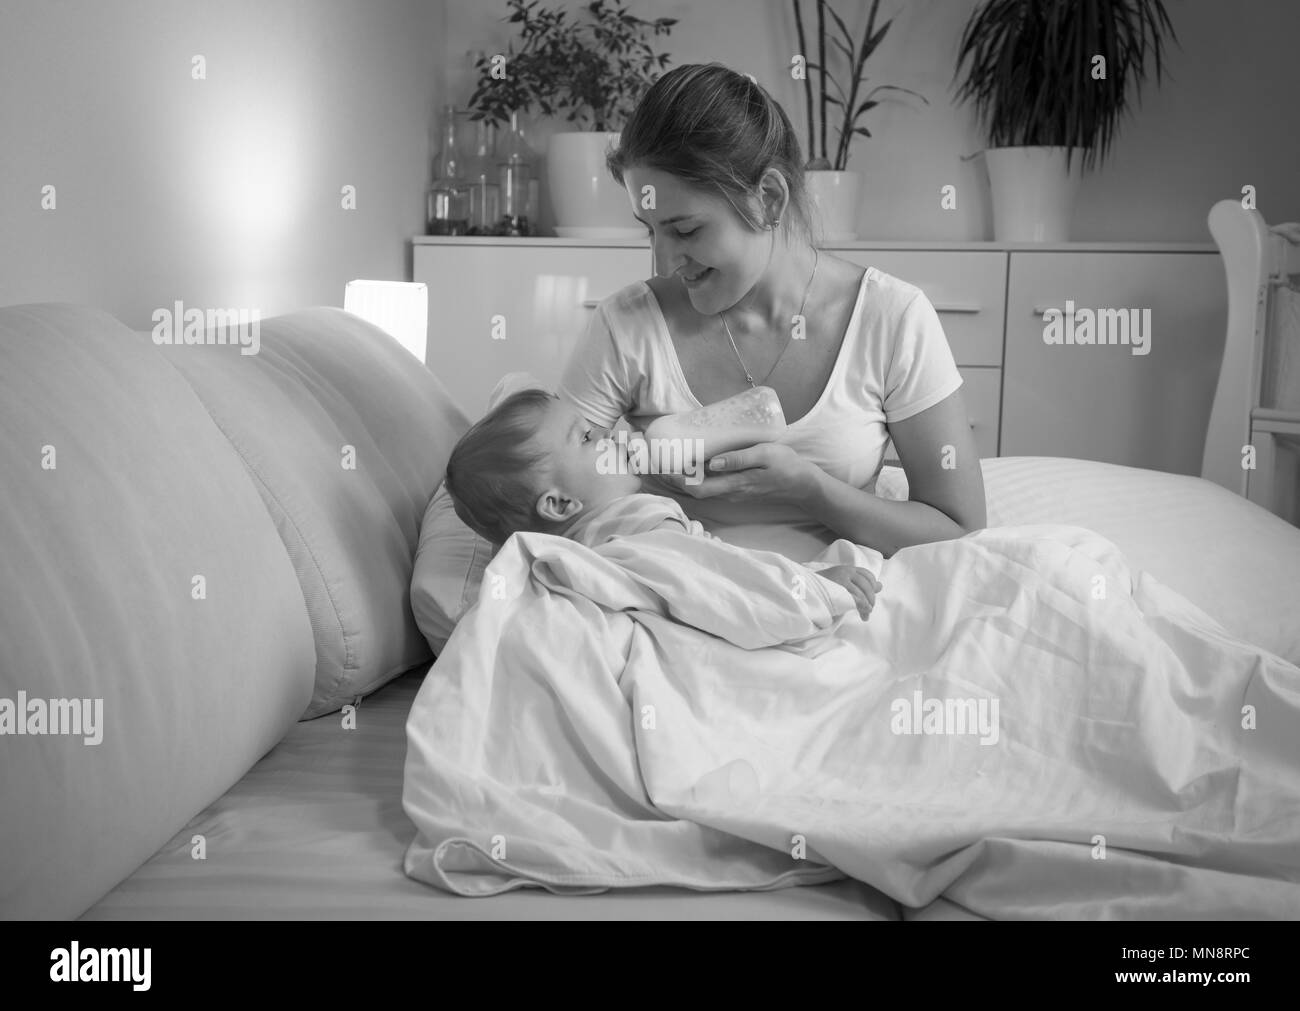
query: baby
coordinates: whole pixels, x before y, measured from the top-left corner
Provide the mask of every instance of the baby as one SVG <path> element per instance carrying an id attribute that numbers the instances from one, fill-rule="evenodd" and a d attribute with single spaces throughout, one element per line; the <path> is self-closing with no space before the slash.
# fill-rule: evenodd
<path id="1" fill-rule="evenodd" d="M 696 536 L 711 537 L 699 522 L 689 519 L 674 499 L 641 492 L 641 479 L 628 464 L 625 445 L 600 438 L 576 408 L 547 391 L 529 388 L 507 397 L 466 433 L 453 449 L 446 470 L 446 486 L 458 517 L 477 533 L 499 547 L 515 532 L 541 532 L 563 536 L 592 547 L 616 538 L 668 527 Z M 863 619 L 869 615 L 880 586 L 870 571 L 847 564 L 815 569 L 817 574 L 848 589 Z M 611 449 L 621 455 L 609 466 Z"/>

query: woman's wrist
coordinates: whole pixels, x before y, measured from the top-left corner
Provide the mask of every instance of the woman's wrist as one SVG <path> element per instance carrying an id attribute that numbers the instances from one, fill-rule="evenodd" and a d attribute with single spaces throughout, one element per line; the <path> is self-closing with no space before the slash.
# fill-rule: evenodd
<path id="1" fill-rule="evenodd" d="M 795 504 L 813 519 L 819 520 L 824 515 L 828 494 L 828 482 L 836 480 L 820 467 L 809 461 L 804 460 L 804 472 L 799 481 Z"/>
<path id="2" fill-rule="evenodd" d="M 871 492 L 853 486 L 818 468 L 814 468 L 816 474 L 807 485 L 802 507 L 809 518 L 827 528 L 836 536 L 885 552 L 885 548 L 876 543 L 878 531 L 875 523 L 880 519 L 878 506 L 886 505 Z"/>

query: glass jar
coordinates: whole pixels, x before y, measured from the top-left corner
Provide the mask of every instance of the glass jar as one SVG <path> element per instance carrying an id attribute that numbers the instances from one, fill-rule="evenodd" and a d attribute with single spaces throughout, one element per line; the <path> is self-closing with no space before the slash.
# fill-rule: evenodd
<path id="1" fill-rule="evenodd" d="M 499 234 L 501 212 L 500 191 L 496 168 L 496 134 L 494 125 L 486 120 L 470 121 L 466 120 L 473 133 L 474 139 L 470 153 L 464 163 L 464 172 L 469 194 L 469 235 L 490 235 Z"/>
<path id="2" fill-rule="evenodd" d="M 501 234 L 515 236 L 535 235 L 537 217 L 538 189 L 537 155 L 528 143 L 521 114 L 517 111 L 511 114 L 510 124 L 498 146 L 497 171 L 501 202 Z"/>
<path id="3" fill-rule="evenodd" d="M 433 180 L 427 192 L 426 205 L 427 232 L 431 235 L 464 235 L 468 232 L 470 213 L 470 193 L 463 162 L 458 135 L 458 118 L 453 106 L 444 106 L 442 125 L 442 147 L 434 161 Z"/>

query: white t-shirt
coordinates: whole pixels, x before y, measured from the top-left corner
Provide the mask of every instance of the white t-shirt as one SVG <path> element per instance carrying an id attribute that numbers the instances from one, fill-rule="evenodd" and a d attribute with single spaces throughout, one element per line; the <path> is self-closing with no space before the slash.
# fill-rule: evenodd
<path id="1" fill-rule="evenodd" d="M 910 417 L 946 399 L 960 387 L 962 381 L 935 309 L 919 287 L 868 267 L 832 373 L 819 400 L 778 439 L 834 477 L 862 490 L 874 487 L 889 439 L 887 425 Z M 645 282 L 635 282 L 599 303 L 583 342 L 569 361 L 560 390 L 592 423 L 609 429 L 623 416 L 637 430 L 657 416 L 694 410 L 702 406 L 690 390 L 656 297 Z M 673 495 L 689 516 L 702 522 L 708 531 L 732 543 L 781 551 L 798 561 L 807 561 L 837 536 L 794 507 L 762 503 L 696 499 L 650 482 L 647 490 Z"/>

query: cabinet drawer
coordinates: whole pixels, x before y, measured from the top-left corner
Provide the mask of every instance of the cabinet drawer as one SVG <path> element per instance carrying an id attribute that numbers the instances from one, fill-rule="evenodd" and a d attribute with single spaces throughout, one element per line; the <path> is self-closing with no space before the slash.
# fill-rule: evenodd
<path id="1" fill-rule="evenodd" d="M 999 252 L 948 252 L 842 249 L 831 249 L 836 255 L 864 267 L 871 266 L 921 288 L 937 311 L 958 366 L 1001 366 L 1005 302 L 1006 254 Z"/>
<path id="2" fill-rule="evenodd" d="M 525 370 L 547 385 L 557 385 L 571 352 L 585 334 L 594 306 L 605 297 L 630 283 L 650 277 L 650 249 L 541 246 L 535 247 L 475 245 L 416 245 L 414 249 L 414 280 L 427 284 L 429 292 L 428 366 L 471 420 L 484 414 L 489 393 L 504 373 Z"/>
<path id="3" fill-rule="evenodd" d="M 964 379 L 960 390 L 980 458 L 989 458 L 998 456 L 1001 388 L 1001 369 L 978 367 L 960 367 L 959 371 Z M 885 457 L 888 463 L 898 463 L 897 456 L 891 439 L 886 448 Z"/>
<path id="4" fill-rule="evenodd" d="M 1199 474 L 1205 435 L 1222 355 L 1225 320 L 1223 266 L 1215 253 L 1012 252 L 1011 253 L 1001 448 L 1005 455 L 1065 456 L 1193 475 Z M 1047 343 L 1043 312 L 1073 310 L 1076 330 L 1091 318 L 1094 343 Z M 1126 345 L 1122 322 L 1150 325 L 1144 336 L 1146 354 L 1131 330 Z"/>

